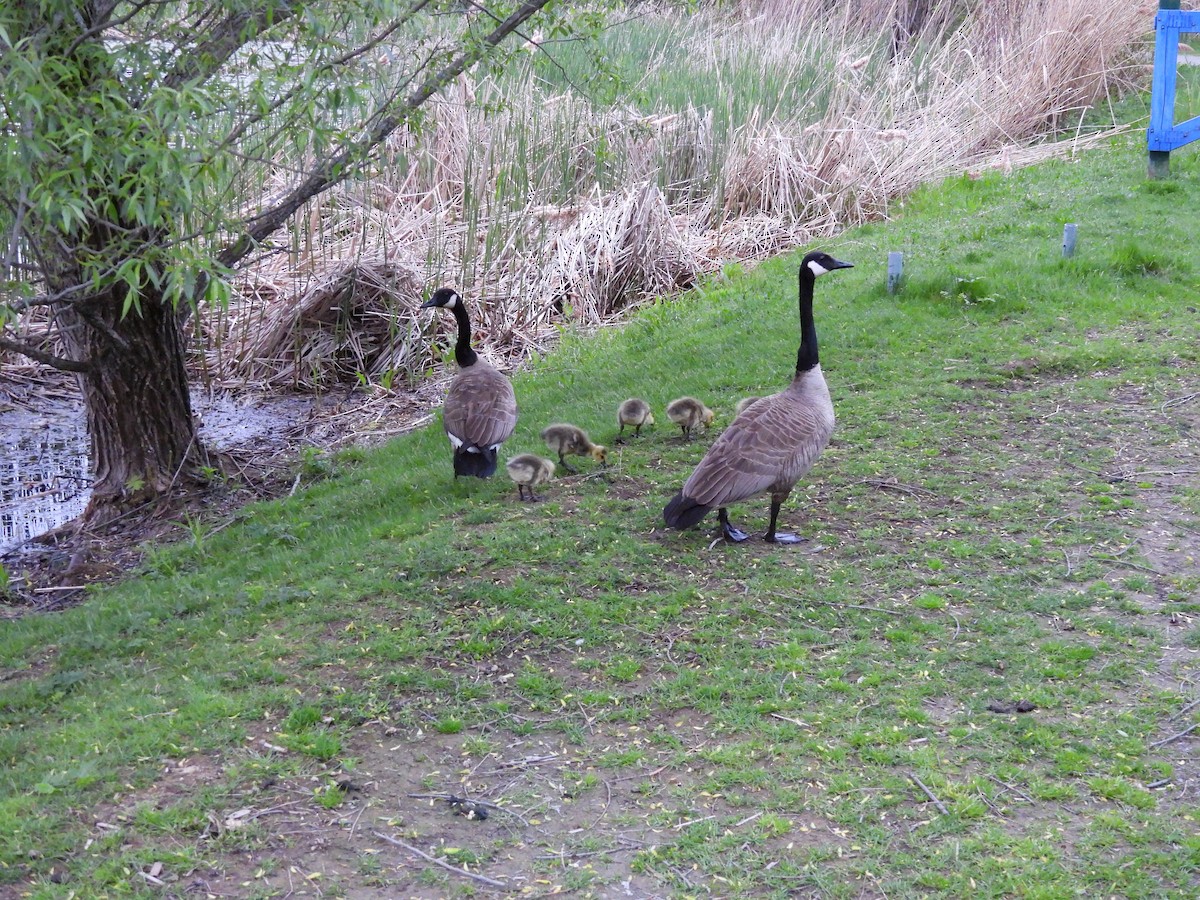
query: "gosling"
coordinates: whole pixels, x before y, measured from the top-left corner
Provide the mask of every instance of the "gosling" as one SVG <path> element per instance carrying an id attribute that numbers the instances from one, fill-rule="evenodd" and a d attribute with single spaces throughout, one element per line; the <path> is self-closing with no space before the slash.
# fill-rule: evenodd
<path id="1" fill-rule="evenodd" d="M 739 400 L 735 407 L 735 419 L 756 402 L 762 398 L 759 396 L 750 396 Z"/>
<path id="2" fill-rule="evenodd" d="M 550 450 L 557 452 L 559 462 L 566 471 L 576 475 L 577 470 L 567 463 L 564 457 L 565 454 L 588 456 L 596 460 L 602 465 L 606 465 L 607 451 L 604 446 L 593 443 L 585 431 L 571 424 L 560 423 L 547 426 L 540 434 Z"/>
<path id="3" fill-rule="evenodd" d="M 556 467 L 554 461 L 529 453 L 509 458 L 506 462 L 506 470 L 518 489 L 519 498 L 531 502 L 539 502 L 543 499 L 535 494 L 534 487 L 549 480 L 553 475 Z"/>
<path id="4" fill-rule="evenodd" d="M 683 397 L 672 401 L 667 405 L 667 414 L 670 419 L 681 427 L 684 438 L 690 438 L 692 430 L 702 425 L 707 428 L 711 426 L 714 419 L 714 412 L 700 401 L 691 397 Z"/>
<path id="5" fill-rule="evenodd" d="M 635 428 L 635 436 L 640 436 L 640 430 L 643 425 L 653 425 L 655 421 L 652 412 L 648 403 L 640 398 L 631 398 L 622 402 L 618 410 L 617 419 L 620 427 L 617 440 L 620 444 L 623 440 L 623 431 L 627 424 Z"/>

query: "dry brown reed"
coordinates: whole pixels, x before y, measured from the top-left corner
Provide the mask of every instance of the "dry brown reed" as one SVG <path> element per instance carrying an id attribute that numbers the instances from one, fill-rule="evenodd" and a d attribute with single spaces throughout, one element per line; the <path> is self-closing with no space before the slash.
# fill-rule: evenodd
<path id="1" fill-rule="evenodd" d="M 714 109 L 696 105 L 648 114 L 617 104 L 597 114 L 584 99 L 565 93 L 547 95 L 534 78 L 460 83 L 429 109 L 425 131 L 397 135 L 368 183 L 339 190 L 317 201 L 293 226 L 291 252 L 265 257 L 239 275 L 235 304 L 208 320 L 208 368 L 213 377 L 316 389 L 338 382 L 409 383 L 428 372 L 440 354 L 423 330 L 447 328 L 416 313 L 421 297 L 439 283 L 454 283 L 470 300 L 478 344 L 502 365 L 515 365 L 530 349 L 543 347 L 560 315 L 588 325 L 607 321 L 631 305 L 684 288 L 731 260 L 753 261 L 878 216 L 920 184 L 956 174 L 1017 166 L 1073 152 L 1104 135 L 1075 130 L 1085 109 L 1144 76 L 1144 44 L 1154 3 L 1111 4 L 1110 0 L 928 0 L 863 0 L 855 5 L 813 0 L 766 0 L 733 16 L 710 10 L 711 30 L 693 31 L 689 63 L 709 70 L 718 83 L 732 57 L 753 58 L 764 70 L 801 64 L 822 104 L 798 112 L 757 107 L 726 134 L 715 124 Z M 1067 129 L 1070 139 L 1051 143 L 1046 136 Z"/>

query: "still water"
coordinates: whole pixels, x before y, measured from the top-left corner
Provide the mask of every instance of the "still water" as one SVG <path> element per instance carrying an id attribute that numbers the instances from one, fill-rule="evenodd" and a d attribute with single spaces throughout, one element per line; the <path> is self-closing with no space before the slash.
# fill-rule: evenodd
<path id="1" fill-rule="evenodd" d="M 66 522 L 82 513 L 90 495 L 88 448 L 82 410 L 51 416 L 20 413 L 10 413 L 0 418 L 0 553 L 6 552 L 29 540 Z"/>

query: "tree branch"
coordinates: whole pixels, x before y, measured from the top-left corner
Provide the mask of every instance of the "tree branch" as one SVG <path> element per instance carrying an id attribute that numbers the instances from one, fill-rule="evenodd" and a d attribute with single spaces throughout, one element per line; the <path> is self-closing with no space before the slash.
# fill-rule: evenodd
<path id="1" fill-rule="evenodd" d="M 294 16 L 295 10 L 291 3 L 280 3 L 243 12 L 232 14 L 213 28 L 208 38 L 179 60 L 173 70 L 164 77 L 163 83 L 167 88 L 178 89 L 191 80 L 203 80 L 217 71 L 245 44 L 258 37 L 264 29 L 271 25 L 277 25 Z"/>
<path id="2" fill-rule="evenodd" d="M 90 363 L 63 358 L 37 349 L 22 342 L 10 340 L 0 336 L 0 350 L 6 350 L 22 354 L 36 361 L 60 370 L 83 373 L 90 372 L 92 367 Z"/>
<path id="3" fill-rule="evenodd" d="M 416 0 L 413 6 L 401 17 L 390 24 L 363 44 L 348 51 L 341 56 L 324 63 L 314 71 L 319 72 L 328 72 L 338 67 L 347 65 L 355 59 L 378 46 L 391 35 L 406 25 L 424 8 L 433 0 Z M 276 111 L 284 106 L 301 93 L 306 87 L 301 84 L 297 84 L 288 90 L 279 94 L 264 112 L 247 116 L 211 150 L 207 152 L 206 159 L 210 159 L 236 143 L 249 128 L 266 120 Z"/>
<path id="4" fill-rule="evenodd" d="M 505 38 L 553 0 L 526 0 L 477 45 L 463 51 L 411 93 L 391 115 L 383 115 L 387 110 L 380 110 L 373 119 L 383 116 L 357 143 L 346 145 L 334 155 L 320 162 L 299 185 L 273 206 L 247 221 L 247 230 L 219 253 L 217 259 L 222 266 L 231 267 L 251 253 L 263 240 L 280 227 L 307 201 L 349 177 L 356 157 L 363 157 L 380 144 L 430 98 L 481 59 Z"/>

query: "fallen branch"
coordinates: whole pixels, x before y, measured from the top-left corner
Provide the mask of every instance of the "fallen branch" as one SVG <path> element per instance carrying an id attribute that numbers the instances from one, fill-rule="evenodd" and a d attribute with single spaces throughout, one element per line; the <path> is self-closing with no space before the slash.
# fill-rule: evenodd
<path id="1" fill-rule="evenodd" d="M 373 832 L 375 836 L 387 842 L 400 847 L 427 861 L 439 866 L 455 874 L 467 877 L 490 886 L 508 889 L 509 885 L 505 883 L 452 865 L 428 854 L 398 839 L 393 838 L 379 832 Z"/>

